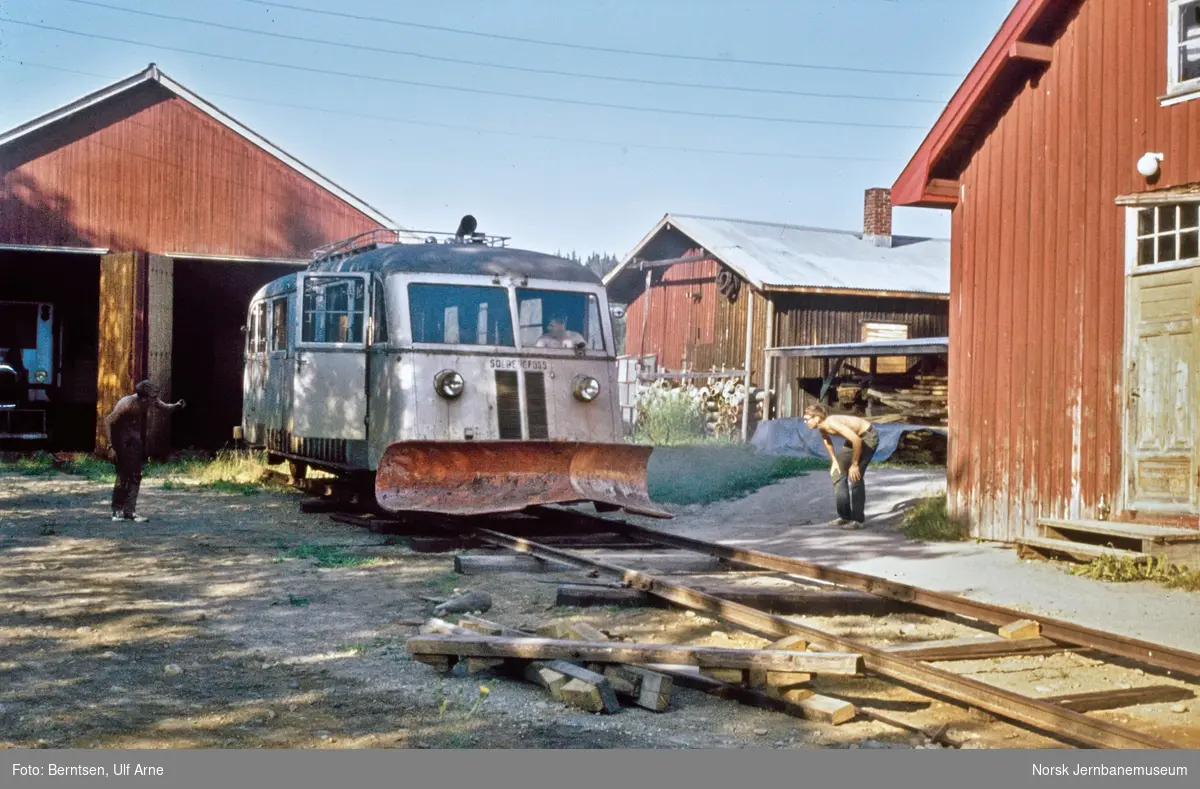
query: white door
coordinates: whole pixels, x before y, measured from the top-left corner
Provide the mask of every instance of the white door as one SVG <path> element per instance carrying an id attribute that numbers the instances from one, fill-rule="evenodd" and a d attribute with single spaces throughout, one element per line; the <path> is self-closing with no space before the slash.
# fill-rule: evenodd
<path id="1" fill-rule="evenodd" d="M 1129 278 L 1128 301 L 1126 408 L 1126 508 L 1175 514 L 1200 514 L 1200 442 L 1197 438 L 1200 417 L 1200 266 L 1177 270 L 1136 275 Z"/>
<path id="2" fill-rule="evenodd" d="M 297 279 L 300 310 L 293 382 L 293 437 L 356 440 L 367 438 L 367 374 L 366 353 L 369 274 L 304 274 Z"/>

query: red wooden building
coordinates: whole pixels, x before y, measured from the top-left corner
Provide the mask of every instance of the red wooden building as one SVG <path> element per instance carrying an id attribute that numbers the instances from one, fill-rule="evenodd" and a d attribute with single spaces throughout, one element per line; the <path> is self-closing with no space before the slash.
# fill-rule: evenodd
<path id="1" fill-rule="evenodd" d="M 976 535 L 1005 541 L 1035 537 L 1038 519 L 1100 520 L 1196 527 L 1200 510 L 1200 222 L 1200 3 L 1195 0 L 1020 0 L 892 188 L 894 204 L 948 209 L 952 216 L 952 271 L 950 317 L 949 490 L 952 507 L 970 519 Z"/>
<path id="2" fill-rule="evenodd" d="M 139 379 L 149 377 L 194 406 L 151 428 L 156 453 L 170 445 L 212 447 L 223 445 L 240 419 L 244 314 L 251 294 L 264 283 L 306 263 L 313 247 L 390 223 L 388 218 L 150 65 L 146 70 L 0 135 L 0 302 L 52 305 L 45 313 L 56 337 L 52 369 L 41 371 L 52 385 L 50 420 L 54 446 L 84 450 L 104 441 L 98 418 Z M 0 347 L 29 345 L 28 332 L 18 313 L 0 322 Z"/>
<path id="3" fill-rule="evenodd" d="M 793 349 L 834 344 L 905 340 L 946 336 L 949 281 L 949 246 L 948 241 L 892 234 L 892 208 L 887 189 L 872 189 L 865 192 L 862 230 L 843 230 L 671 214 L 666 214 L 604 280 L 612 302 L 627 304 L 625 353 L 666 371 L 746 371 L 752 384 L 774 393 L 767 409 L 767 417 L 795 417 L 821 391 L 822 379 L 835 371 L 826 359 L 791 354 Z M 879 371 L 905 371 L 915 359 L 884 357 Z"/>

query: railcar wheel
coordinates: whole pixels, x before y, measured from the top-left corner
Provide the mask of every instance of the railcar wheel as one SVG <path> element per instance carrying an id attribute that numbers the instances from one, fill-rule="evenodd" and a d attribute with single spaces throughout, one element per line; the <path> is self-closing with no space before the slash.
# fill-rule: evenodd
<path id="1" fill-rule="evenodd" d="M 277 465 L 283 462 L 284 458 L 278 454 L 268 453 L 266 457 L 267 464 L 272 466 Z"/>
<path id="2" fill-rule="evenodd" d="M 308 468 L 308 464 L 302 461 L 288 460 L 289 474 L 293 480 L 301 480 L 306 478 Z"/>

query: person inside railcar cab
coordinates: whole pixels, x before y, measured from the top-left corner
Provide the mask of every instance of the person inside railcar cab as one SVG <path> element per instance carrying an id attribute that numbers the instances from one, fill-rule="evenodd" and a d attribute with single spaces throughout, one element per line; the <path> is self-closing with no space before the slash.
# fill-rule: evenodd
<path id="1" fill-rule="evenodd" d="M 559 315 L 551 318 L 549 322 L 547 332 L 535 342 L 535 346 L 540 348 L 547 347 L 556 348 L 560 347 L 572 349 L 577 348 L 583 348 L 587 346 L 587 341 L 580 333 L 567 329 L 566 316 Z"/>

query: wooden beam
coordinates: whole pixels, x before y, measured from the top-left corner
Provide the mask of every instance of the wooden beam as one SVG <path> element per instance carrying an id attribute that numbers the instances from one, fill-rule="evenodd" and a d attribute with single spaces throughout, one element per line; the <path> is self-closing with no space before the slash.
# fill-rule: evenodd
<path id="1" fill-rule="evenodd" d="M 672 678 L 676 684 L 703 692 L 722 699 L 731 700 L 750 706 L 782 712 L 792 716 L 836 725 L 847 722 L 856 716 L 857 711 L 852 704 L 831 697 L 813 694 L 798 701 L 792 701 L 786 698 L 773 696 L 758 690 L 724 682 L 704 675 L 694 668 L 686 666 L 653 665 L 653 669 Z"/>
<path id="2" fill-rule="evenodd" d="M 1017 41 L 1012 44 L 1008 53 L 1010 59 L 1046 64 L 1052 63 L 1053 58 L 1053 46 L 1038 44 L 1029 42 Z"/>
<path id="3" fill-rule="evenodd" d="M 827 590 L 798 587 L 780 588 L 746 588 L 731 586 L 697 585 L 696 590 L 730 601 L 779 614 L 834 615 L 880 615 L 913 611 L 912 607 L 902 602 L 852 590 Z M 641 590 L 631 588 L 573 584 L 565 581 L 557 587 L 556 605 L 581 607 L 614 605 L 628 607 L 662 607 L 662 601 L 653 595 Z"/>
<path id="4" fill-rule="evenodd" d="M 957 201 L 961 195 L 961 186 L 959 180 L 949 179 L 930 179 L 926 186 L 926 195 Z"/>
<path id="5" fill-rule="evenodd" d="M 914 606 L 1003 626 L 1027 615 L 1013 609 L 974 600 L 961 596 L 917 587 L 877 577 L 794 558 L 713 543 L 628 524 L 621 528 L 625 533 L 665 545 L 671 545 L 755 567 L 809 578 L 906 602 Z M 1042 636 L 1067 645 L 1088 649 L 1200 678 L 1200 655 L 1162 644 L 1148 642 L 1046 617 L 1037 617 Z M 519 551 L 507 536 L 480 530 L 484 538 Z M 567 555 L 562 560 L 595 566 L 593 562 Z"/>
<path id="6" fill-rule="evenodd" d="M 429 656 L 488 657 L 536 660 L 567 660 L 602 663 L 671 663 L 709 667 L 747 669 L 853 676 L 861 673 L 861 656 L 854 653 L 814 652 L 687 646 L 667 644 L 640 644 L 578 641 L 559 639 L 494 637 L 473 634 L 469 635 L 419 635 L 408 639 L 407 649 L 414 658 Z"/>
<path id="7" fill-rule="evenodd" d="M 887 647 L 883 651 L 921 661 L 946 661 L 980 659 L 1023 654 L 1027 655 L 1048 654 L 1074 650 L 1044 638 L 1009 639 L 994 636 L 982 638 L 970 638 L 900 644 Z"/>
<path id="8" fill-rule="evenodd" d="M 473 530 L 480 538 L 521 553 L 532 553 L 597 569 L 665 599 L 767 636 L 801 635 L 820 648 L 860 653 L 865 667 L 871 672 L 978 708 L 998 716 L 1034 726 L 1066 740 L 1095 747 L 1173 749 L 1179 746 L 1152 735 L 1086 716 L 1062 707 L 962 676 L 772 614 L 707 595 L 678 583 L 625 567 L 600 562 L 481 527 Z M 624 530 L 664 544 L 676 544 L 714 556 L 736 555 L 749 564 L 813 577 L 850 586 L 859 578 L 866 591 L 907 600 L 926 607 L 978 611 L 974 618 L 989 621 L 989 612 L 1002 612 L 1003 624 L 1014 620 L 1011 610 L 847 571 L 790 558 L 699 541 L 641 527 L 627 526 Z M 1189 654 L 1156 645 L 1146 645 L 1162 651 L 1150 653 L 1156 659 L 1163 653 L 1174 656 Z M 1117 636 L 1087 630 L 1109 640 L 1117 641 Z M 1053 620 L 1041 620 L 1044 632 Z M 1087 629 L 1079 628 L 1072 632 L 1083 633 Z"/>
<path id="9" fill-rule="evenodd" d="M 1043 700 L 1052 702 L 1077 712 L 1086 712 L 1113 709 L 1136 705 L 1175 702 L 1194 698 L 1194 692 L 1187 688 L 1177 686 L 1160 685 L 1137 688 L 1120 689 L 1045 697 Z"/>

